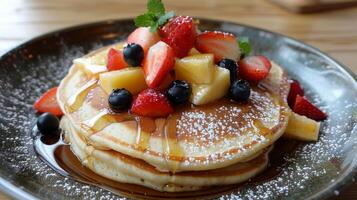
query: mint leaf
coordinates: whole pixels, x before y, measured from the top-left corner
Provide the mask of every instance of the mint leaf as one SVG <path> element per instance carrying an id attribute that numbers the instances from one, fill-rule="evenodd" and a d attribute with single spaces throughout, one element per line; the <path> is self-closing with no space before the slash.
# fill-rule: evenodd
<path id="1" fill-rule="evenodd" d="M 164 14 L 165 15 L 160 16 L 158 20 L 158 24 L 159 26 L 163 25 L 171 18 L 175 16 L 175 12 L 173 11 L 171 11 Z"/>
<path id="2" fill-rule="evenodd" d="M 246 56 L 249 55 L 252 49 L 249 39 L 250 38 L 244 37 L 242 37 L 238 39 L 238 43 L 241 53 Z"/>
<path id="3" fill-rule="evenodd" d="M 158 22 L 157 21 L 153 23 L 150 27 L 150 32 L 156 32 L 159 26 Z"/>
<path id="4" fill-rule="evenodd" d="M 154 15 L 159 17 L 160 16 L 165 14 L 165 9 L 163 3 L 162 4 L 161 0 L 149 0 L 147 4 L 147 6 L 148 12 L 154 14 Z"/>
<path id="5" fill-rule="evenodd" d="M 135 18 L 134 22 L 137 27 L 150 27 L 150 31 L 152 32 L 156 32 L 159 27 L 164 25 L 168 20 L 174 16 L 176 15 L 173 11 L 165 13 L 165 9 L 163 4 L 161 0 L 148 0 L 147 7 L 147 11 L 146 13 Z"/>
<path id="6" fill-rule="evenodd" d="M 155 16 L 151 14 L 142 14 L 144 15 L 140 15 L 133 21 L 135 21 L 135 25 L 138 27 L 148 27 L 153 25 L 155 21 Z"/>

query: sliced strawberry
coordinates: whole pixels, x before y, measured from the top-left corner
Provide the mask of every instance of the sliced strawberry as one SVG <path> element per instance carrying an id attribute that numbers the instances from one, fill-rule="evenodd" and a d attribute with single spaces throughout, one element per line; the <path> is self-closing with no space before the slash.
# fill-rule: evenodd
<path id="1" fill-rule="evenodd" d="M 295 104 L 295 100 L 297 95 L 304 96 L 304 91 L 300 85 L 300 83 L 296 80 L 292 80 L 290 83 L 290 89 L 287 100 L 288 102 L 289 107 L 292 108 L 293 108 L 294 104 Z"/>
<path id="2" fill-rule="evenodd" d="M 148 88 L 140 93 L 139 94 L 132 104 L 131 111 L 133 113 L 141 116 L 152 117 L 165 117 L 174 111 L 168 100 L 164 94 L 157 90 Z"/>
<path id="3" fill-rule="evenodd" d="M 162 91 L 166 90 L 175 79 L 174 80 L 174 75 L 173 75 L 170 73 L 168 73 L 165 77 L 161 84 L 156 88 L 157 90 Z"/>
<path id="4" fill-rule="evenodd" d="M 203 53 L 213 53 L 215 57 L 215 62 L 217 62 L 224 58 L 228 58 L 234 60 L 238 60 L 239 56 L 239 48 L 238 46 L 236 37 L 232 34 L 218 31 L 207 31 L 198 35 L 197 37 L 195 46 L 197 50 Z"/>
<path id="5" fill-rule="evenodd" d="M 173 49 L 165 43 L 161 41 L 151 47 L 148 52 L 144 59 L 143 64 L 143 68 L 147 85 L 151 88 L 157 88 L 162 82 L 171 69 L 174 67 L 174 61 L 175 63 Z"/>
<path id="6" fill-rule="evenodd" d="M 265 79 L 269 73 L 270 70 L 272 65 L 268 58 L 264 56 L 249 56 L 239 61 L 239 75 L 244 79 L 252 82 L 256 82 Z"/>
<path id="7" fill-rule="evenodd" d="M 119 70 L 128 67 L 128 65 L 125 61 L 124 59 L 123 52 L 119 50 L 117 50 L 113 48 L 111 48 L 108 53 L 108 58 L 107 69 L 110 71 Z"/>
<path id="8" fill-rule="evenodd" d="M 151 30 L 147 27 L 140 27 L 136 29 L 128 36 L 127 43 L 135 43 L 141 45 L 144 51 L 144 54 L 147 54 L 146 53 L 150 47 L 159 41 L 160 41 L 160 37 L 159 37 L 158 33 L 154 32 L 154 33 L 149 31 Z"/>
<path id="9" fill-rule="evenodd" d="M 305 98 L 297 94 L 295 102 L 293 109 L 293 113 L 294 112 L 298 114 L 303 115 L 311 119 L 313 119 L 317 121 L 319 121 L 323 120 L 327 118 L 327 115 L 314 105 L 311 103 Z"/>
<path id="10" fill-rule="evenodd" d="M 172 47 L 174 51 L 176 56 L 181 58 L 182 57 L 186 56 L 192 47 L 194 47 L 196 36 L 196 27 L 193 21 L 192 17 L 186 16 L 178 16 L 173 18 L 159 30 L 159 31 L 162 37 L 162 41 L 163 41 Z"/>
<path id="11" fill-rule="evenodd" d="M 56 97 L 57 89 L 57 87 L 53 87 L 55 88 L 52 88 L 46 92 L 35 102 L 34 107 L 38 112 L 43 113 L 48 112 L 54 114 L 52 115 L 61 116 L 63 115 L 63 113 L 59 105 L 58 104 Z"/>

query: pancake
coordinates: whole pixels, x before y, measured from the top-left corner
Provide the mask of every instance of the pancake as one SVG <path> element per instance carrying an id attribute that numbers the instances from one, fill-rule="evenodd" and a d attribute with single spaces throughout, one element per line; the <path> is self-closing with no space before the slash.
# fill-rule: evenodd
<path id="1" fill-rule="evenodd" d="M 74 152 L 84 165 L 96 173 L 107 178 L 124 183 L 130 183 L 145 186 L 160 191 L 174 192 L 198 190 L 207 187 L 217 185 L 223 185 L 243 182 L 254 176 L 266 168 L 268 161 L 268 153 L 270 148 L 265 149 L 252 157 L 247 162 L 239 163 L 223 168 L 214 170 L 202 171 L 181 172 L 173 174 L 168 172 L 163 172 L 159 171 L 153 166 L 142 160 L 128 156 L 112 150 L 105 150 L 97 149 L 86 142 L 86 141 L 73 127 L 70 120 L 65 115 L 61 122 L 61 128 L 66 131 L 66 139 L 69 139 L 72 151 Z"/>
<path id="2" fill-rule="evenodd" d="M 233 103 L 228 100 L 223 99 L 207 105 L 192 107 L 188 106 L 176 109 L 174 113 L 166 118 L 153 119 L 131 115 L 127 113 L 119 114 L 112 113 L 108 107 L 107 102 L 108 95 L 98 84 L 96 75 L 89 75 L 79 64 L 74 64 L 67 75 L 62 81 L 58 90 L 57 97 L 59 104 L 73 126 L 74 130 L 92 146 L 96 149 L 109 149 L 134 158 L 140 159 L 153 166 L 158 170 L 164 172 L 198 171 L 224 168 L 239 162 L 244 162 L 251 157 L 274 143 L 284 132 L 287 125 L 290 112 L 286 99 L 289 88 L 286 74 L 281 67 L 273 63 L 269 76 L 260 85 L 251 87 L 251 95 L 248 103 Z M 84 58 L 87 58 L 105 52 L 107 47 Z"/>

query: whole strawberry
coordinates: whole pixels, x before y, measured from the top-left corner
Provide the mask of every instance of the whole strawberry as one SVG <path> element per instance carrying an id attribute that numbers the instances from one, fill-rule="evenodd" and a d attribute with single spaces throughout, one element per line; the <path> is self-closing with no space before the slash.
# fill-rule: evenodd
<path id="1" fill-rule="evenodd" d="M 162 38 L 161 40 L 168 44 L 168 45 L 172 47 L 175 53 L 176 57 L 181 57 L 179 58 L 186 56 L 190 50 L 194 47 L 196 36 L 196 27 L 193 21 L 192 17 L 186 16 L 178 16 L 173 18 L 166 24 L 161 28 L 160 27 L 159 32 Z"/>

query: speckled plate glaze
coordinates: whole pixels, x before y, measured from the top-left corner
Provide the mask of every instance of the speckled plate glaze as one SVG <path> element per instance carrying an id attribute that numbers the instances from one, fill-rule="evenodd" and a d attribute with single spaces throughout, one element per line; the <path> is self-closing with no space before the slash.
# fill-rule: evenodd
<path id="1" fill-rule="evenodd" d="M 315 143 L 301 143 L 293 153 L 286 156 L 279 175 L 258 184 L 247 183 L 238 190 L 234 190 L 220 197 L 222 199 L 321 199 L 334 194 L 338 194 L 341 187 L 352 181 L 356 171 L 357 161 L 357 92 L 356 75 L 348 69 L 314 48 L 295 40 L 279 34 L 243 25 L 218 21 L 201 19 L 200 29 L 221 30 L 231 32 L 238 36 L 250 36 L 254 49 L 254 54 L 264 54 L 285 68 L 288 72 L 290 77 L 299 80 L 305 89 L 308 97 L 327 112 L 329 117 L 322 125 L 319 141 Z M 51 87 L 56 86 L 65 75 L 73 59 L 100 47 L 119 41 L 124 38 L 135 28 L 132 19 L 100 22 L 66 29 L 44 35 L 23 44 L 7 53 L 0 58 L 0 156 L 0 187 L 11 196 L 20 199 L 42 198 L 47 199 L 95 199 L 123 198 L 101 188 L 77 182 L 62 176 L 54 171 L 38 158 L 34 152 L 31 136 L 31 132 L 36 120 L 36 114 L 32 107 L 33 102 L 45 91 Z"/>

